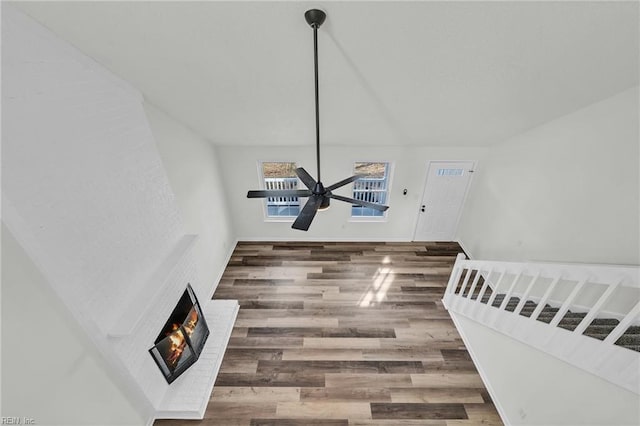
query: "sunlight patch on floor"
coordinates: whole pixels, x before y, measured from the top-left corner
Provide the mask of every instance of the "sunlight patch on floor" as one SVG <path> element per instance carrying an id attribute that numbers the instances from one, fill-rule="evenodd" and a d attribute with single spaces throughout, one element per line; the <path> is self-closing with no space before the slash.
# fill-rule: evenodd
<path id="1" fill-rule="evenodd" d="M 372 284 L 364 293 L 358 303 L 358 307 L 367 307 L 374 306 L 385 299 L 387 292 L 394 280 L 394 273 L 392 268 L 388 266 L 384 266 L 391 263 L 389 256 L 385 256 L 382 261 L 382 266 L 378 268 L 372 279 Z"/>

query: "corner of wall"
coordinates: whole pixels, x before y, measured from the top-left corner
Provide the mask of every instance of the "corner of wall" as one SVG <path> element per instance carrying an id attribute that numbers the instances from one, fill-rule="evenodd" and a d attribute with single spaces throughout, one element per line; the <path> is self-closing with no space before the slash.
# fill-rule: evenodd
<path id="1" fill-rule="evenodd" d="M 474 258 L 474 257 L 467 247 L 466 245 L 461 238 L 457 238 L 456 241 L 459 244 L 463 251 L 466 255 L 468 259 L 473 260 Z"/>

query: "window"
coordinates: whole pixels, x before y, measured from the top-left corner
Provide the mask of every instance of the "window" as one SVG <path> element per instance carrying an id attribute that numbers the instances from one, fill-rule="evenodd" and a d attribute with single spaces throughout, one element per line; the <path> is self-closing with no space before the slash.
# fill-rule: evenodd
<path id="1" fill-rule="evenodd" d="M 388 196 L 389 163 L 383 162 L 356 162 L 354 169 L 355 174 L 362 174 L 366 176 L 354 182 L 353 189 L 353 199 L 375 203 L 386 204 Z M 352 217 L 384 217 L 385 213 L 381 211 L 373 209 L 369 207 L 357 206 L 352 206 Z"/>
<path id="2" fill-rule="evenodd" d="M 438 169 L 437 172 L 437 176 L 462 176 L 463 174 L 463 169 Z"/>
<path id="3" fill-rule="evenodd" d="M 262 162 L 262 174 L 264 181 L 264 188 L 268 190 L 281 190 L 298 189 L 298 179 L 295 173 L 296 164 L 289 162 Z M 300 210 L 300 205 L 298 197 L 268 197 L 266 200 L 266 213 L 267 217 L 294 217 L 298 215 Z"/>

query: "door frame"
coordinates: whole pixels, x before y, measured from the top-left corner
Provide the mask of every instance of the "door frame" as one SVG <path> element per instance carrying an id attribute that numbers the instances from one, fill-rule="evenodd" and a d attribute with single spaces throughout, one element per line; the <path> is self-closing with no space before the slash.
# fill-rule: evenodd
<path id="1" fill-rule="evenodd" d="M 412 237 L 412 241 L 424 241 L 422 240 L 416 240 L 416 236 L 420 219 L 420 209 L 424 199 L 431 168 L 434 164 L 441 163 L 454 163 L 469 162 L 472 164 L 471 169 L 467 171 L 471 174 L 464 194 L 462 206 L 463 207 L 458 214 L 455 227 L 457 231 L 462 214 L 468 198 L 469 192 L 473 182 L 474 174 L 477 170 L 478 161 L 467 159 L 465 160 L 428 160 L 426 164 L 425 175 L 423 182 L 423 189 L 416 208 L 416 215 L 413 234 Z"/>

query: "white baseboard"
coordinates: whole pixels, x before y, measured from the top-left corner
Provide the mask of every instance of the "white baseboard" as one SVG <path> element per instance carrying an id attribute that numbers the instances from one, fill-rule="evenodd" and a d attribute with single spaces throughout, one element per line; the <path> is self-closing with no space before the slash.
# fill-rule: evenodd
<path id="1" fill-rule="evenodd" d="M 213 282 L 212 288 L 208 296 L 208 300 L 212 299 L 215 292 L 231 258 L 239 240 L 235 239 L 229 249 L 227 253 L 224 261 L 216 277 Z"/>
<path id="2" fill-rule="evenodd" d="M 366 242 L 412 242 L 411 238 L 381 238 L 345 237 L 347 238 L 339 237 L 316 237 L 294 238 L 290 236 L 284 237 L 242 237 L 237 239 L 236 241 L 258 242 L 283 242 L 287 241 L 294 242 Z"/>

